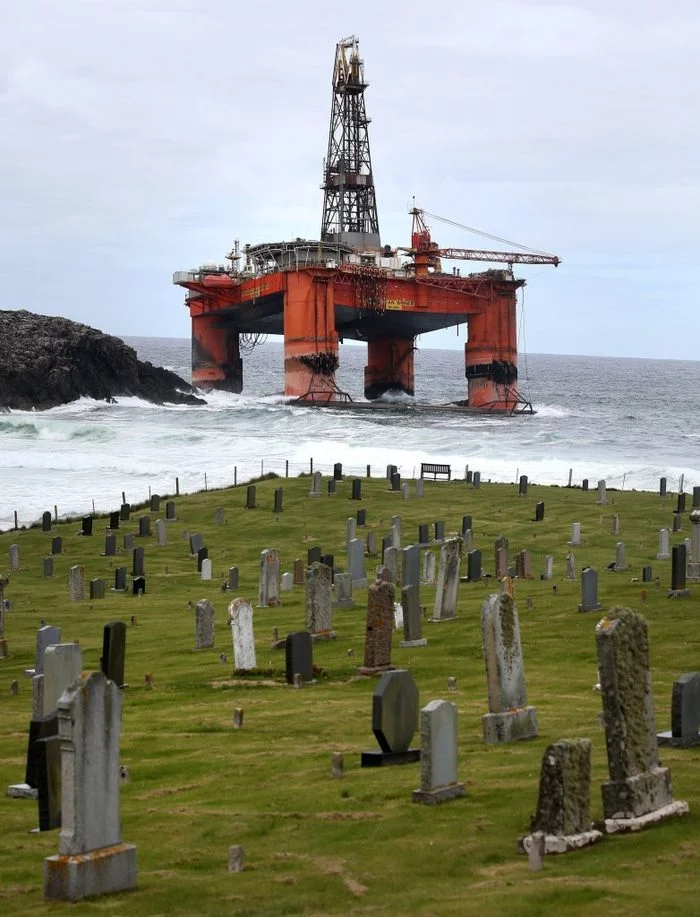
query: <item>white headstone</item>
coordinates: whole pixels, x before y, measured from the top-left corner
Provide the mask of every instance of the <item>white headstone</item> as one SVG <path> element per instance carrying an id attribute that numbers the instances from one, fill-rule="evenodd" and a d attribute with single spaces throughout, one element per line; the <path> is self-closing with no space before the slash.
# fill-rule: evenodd
<path id="1" fill-rule="evenodd" d="M 445 540 L 441 545 L 436 592 L 433 615 L 433 620 L 438 621 L 450 619 L 456 617 L 458 593 L 460 580 L 460 554 L 462 546 L 462 539 L 458 537 Z"/>
<path id="2" fill-rule="evenodd" d="M 206 558 L 202 560 L 201 569 L 201 580 L 206 581 L 210 581 L 212 578 L 212 562 L 210 558 Z"/>
<path id="3" fill-rule="evenodd" d="M 253 621 L 253 608 L 247 601 L 241 598 L 237 598 L 230 603 L 228 609 L 228 620 L 231 628 L 235 669 L 240 671 L 253 670 L 257 667 L 254 638 Z"/>
<path id="4" fill-rule="evenodd" d="M 59 644 L 47 647 L 44 656 L 44 676 L 43 715 L 49 715 L 57 709 L 58 701 L 62 694 L 82 674 L 82 655 L 80 645 L 73 643 Z"/>

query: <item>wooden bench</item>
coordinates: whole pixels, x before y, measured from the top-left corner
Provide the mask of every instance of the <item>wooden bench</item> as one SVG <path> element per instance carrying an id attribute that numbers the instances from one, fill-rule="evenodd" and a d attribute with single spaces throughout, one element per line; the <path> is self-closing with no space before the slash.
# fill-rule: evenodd
<path id="1" fill-rule="evenodd" d="M 449 482 L 451 479 L 451 466 L 448 464 L 421 463 L 421 478 L 423 478 L 427 475 L 432 475 L 434 482 L 438 476 L 445 476 Z"/>

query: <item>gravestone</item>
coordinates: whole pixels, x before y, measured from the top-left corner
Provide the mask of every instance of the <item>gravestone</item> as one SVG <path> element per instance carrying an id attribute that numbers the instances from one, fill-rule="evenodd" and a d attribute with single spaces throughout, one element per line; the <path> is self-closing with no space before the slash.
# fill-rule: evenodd
<path id="1" fill-rule="evenodd" d="M 410 497 L 409 484 L 407 483 L 403 483 L 402 486 L 402 495 L 404 500 L 408 500 Z"/>
<path id="2" fill-rule="evenodd" d="M 616 536 L 620 534 L 620 520 L 618 514 L 613 514 L 611 521 L 611 534 L 616 535 Z"/>
<path id="3" fill-rule="evenodd" d="M 416 731 L 419 703 L 418 690 L 412 675 L 408 670 L 400 669 L 383 673 L 374 692 L 372 702 L 372 729 L 382 751 L 369 751 L 361 753 L 361 767 L 373 767 L 392 764 L 404 764 L 420 760 L 420 749 L 411 749 L 410 744 Z"/>
<path id="4" fill-rule="evenodd" d="M 321 548 L 317 546 L 307 549 L 307 567 L 314 563 L 317 563 L 321 561 Z"/>
<path id="5" fill-rule="evenodd" d="M 426 551 L 424 555 L 423 578 L 423 582 L 427 585 L 433 585 L 435 582 L 435 570 L 436 564 L 435 559 L 435 555 L 433 551 Z"/>
<path id="6" fill-rule="evenodd" d="M 47 647 L 44 656 L 43 707 L 41 715 L 51 715 L 56 711 L 59 699 L 64 690 L 76 679 L 80 677 L 82 670 L 82 657 L 80 645 L 73 643 L 64 644 L 58 643 Z"/>
<path id="7" fill-rule="evenodd" d="M 113 621 L 106 624 L 103 629 L 102 655 L 100 659 L 100 666 L 104 676 L 121 688 L 125 686 L 124 676 L 125 670 L 126 628 L 125 622 L 119 621 Z"/>
<path id="8" fill-rule="evenodd" d="M 637 613 L 625 608 L 613 608 L 596 626 L 596 642 L 610 780 L 602 786 L 605 832 L 612 833 L 640 829 L 651 823 L 689 811 L 686 803 L 672 800 L 669 769 L 659 765 L 649 662 L 648 630 L 645 619 Z"/>
<path id="9" fill-rule="evenodd" d="M 349 517 L 346 521 L 346 544 L 356 537 L 356 519 L 353 517 Z"/>
<path id="10" fill-rule="evenodd" d="M 653 581 L 653 576 L 652 567 L 649 565 L 645 565 L 642 569 L 642 583 L 649 583 Z"/>
<path id="11" fill-rule="evenodd" d="M 366 621 L 366 629 L 363 667 L 358 670 L 362 674 L 371 674 L 391 668 L 391 647 L 394 619 L 393 615 L 395 590 L 393 583 L 379 580 L 368 588 L 368 599 Z"/>
<path id="12" fill-rule="evenodd" d="M 598 494 L 597 505 L 607 505 L 606 492 L 606 481 L 602 479 L 598 481 Z"/>
<path id="13" fill-rule="evenodd" d="M 334 562 L 334 554 L 322 554 L 320 562 L 328 566 L 331 571 L 331 577 L 333 581 L 335 567 Z"/>
<path id="14" fill-rule="evenodd" d="M 367 533 L 366 539 L 366 543 L 367 551 L 368 556 L 373 557 L 377 555 L 376 531 L 374 529 L 370 529 Z"/>
<path id="15" fill-rule="evenodd" d="M 480 489 L 481 480 L 480 471 L 474 471 L 472 475 L 472 484 L 475 489 Z"/>
<path id="16" fill-rule="evenodd" d="M 602 605 L 598 600 L 597 571 L 587 566 L 583 571 L 581 577 L 581 602 L 578 607 L 579 612 L 587 612 L 601 609 Z"/>
<path id="17" fill-rule="evenodd" d="M 460 537 L 444 540 L 441 547 L 434 607 L 432 621 L 439 622 L 456 618 L 457 605 L 460 577 L 460 565 L 462 542 Z"/>
<path id="18" fill-rule="evenodd" d="M 467 531 L 471 531 L 473 528 L 472 515 L 464 515 L 462 518 L 461 530 L 461 534 L 465 537 Z"/>
<path id="19" fill-rule="evenodd" d="M 210 648 L 214 646 L 214 606 L 209 600 L 203 599 L 196 603 L 195 610 L 195 650 Z"/>
<path id="20" fill-rule="evenodd" d="M 246 489 L 246 499 L 245 508 L 249 510 L 256 509 L 257 505 L 256 500 L 256 485 L 248 485 Z"/>
<path id="21" fill-rule="evenodd" d="M 663 560 L 671 558 L 670 547 L 670 534 L 668 528 L 661 528 L 658 533 L 659 538 L 658 551 L 656 557 L 657 560 Z"/>
<path id="22" fill-rule="evenodd" d="M 54 575 L 54 561 L 53 556 L 49 555 L 43 559 L 43 576 L 48 579 Z"/>
<path id="23" fill-rule="evenodd" d="M 415 480 L 415 494 L 416 498 L 424 498 L 424 478 L 420 478 Z"/>
<path id="24" fill-rule="evenodd" d="M 61 827 L 62 822 L 61 811 L 61 741 L 57 734 L 50 737 L 37 740 L 35 745 L 37 794 L 39 818 L 39 831 L 46 831 Z"/>
<path id="25" fill-rule="evenodd" d="M 402 550 L 401 577 L 401 586 L 415 586 L 417 595 L 419 600 L 420 588 L 420 548 L 416 545 L 410 545 Z"/>
<path id="26" fill-rule="evenodd" d="M 467 580 L 470 582 L 475 582 L 481 580 L 482 568 L 482 559 L 480 550 L 473 550 L 468 552 L 467 557 Z"/>
<path id="27" fill-rule="evenodd" d="M 358 508 L 356 515 L 356 521 L 357 527 L 364 527 L 366 524 L 366 508 Z"/>
<path id="28" fill-rule="evenodd" d="M 203 538 L 200 533 L 194 533 L 189 536 L 189 550 L 190 556 L 196 556 L 201 549 L 204 545 Z"/>
<path id="29" fill-rule="evenodd" d="M 394 607 L 394 620 L 395 630 L 403 629 L 404 624 L 403 613 L 403 607 L 400 602 L 395 602 Z"/>
<path id="30" fill-rule="evenodd" d="M 281 575 L 281 579 L 280 584 L 281 591 L 291 591 L 294 585 L 293 578 L 293 574 L 290 572 L 286 572 Z"/>
<path id="31" fill-rule="evenodd" d="M 128 533 L 123 536 L 123 549 L 126 551 L 132 550 L 134 543 L 134 537 L 132 533 Z"/>
<path id="32" fill-rule="evenodd" d="M 692 503 L 692 508 L 696 509 L 700 508 L 700 486 L 693 486 Z"/>
<path id="33" fill-rule="evenodd" d="M 231 566 L 228 571 L 228 587 L 230 590 L 234 590 L 238 588 L 239 580 L 239 571 L 237 566 Z"/>
<path id="34" fill-rule="evenodd" d="M 544 835 L 544 853 L 549 854 L 562 853 L 587 846 L 602 839 L 603 833 L 593 828 L 590 815 L 591 743 L 588 739 L 559 740 L 546 748 L 541 765 L 537 810 L 531 821 L 529 835 L 518 840 L 521 851 L 528 852 L 535 833 L 540 832 Z"/>
<path id="35" fill-rule="evenodd" d="M 110 513 L 109 520 L 109 529 L 114 530 L 119 529 L 120 519 L 120 514 L 118 510 Z"/>
<path id="36" fill-rule="evenodd" d="M 92 516 L 86 516 L 82 518 L 81 525 L 81 535 L 87 537 L 92 536 L 93 526 L 93 520 Z"/>
<path id="37" fill-rule="evenodd" d="M 253 609 L 250 603 L 241 598 L 236 598 L 228 606 L 227 620 L 231 630 L 233 647 L 234 665 L 235 671 L 251 671 L 257 668 L 254 638 L 253 615 Z"/>
<path id="38" fill-rule="evenodd" d="M 94 578 L 90 581 L 89 590 L 89 595 L 91 600 L 105 599 L 105 581 L 101 578 Z"/>
<path id="39" fill-rule="evenodd" d="M 353 607 L 354 603 L 352 597 L 352 576 L 348 573 L 339 573 L 334 576 L 335 595 L 334 608 L 345 609 Z"/>
<path id="40" fill-rule="evenodd" d="M 517 608 L 512 598 L 504 593 L 488 596 L 484 603 L 481 616 L 482 622 L 483 648 L 486 670 L 489 712 L 482 719 L 484 742 L 492 744 L 535 737 L 537 733 L 536 709 L 528 705 Z"/>
<path id="41" fill-rule="evenodd" d="M 322 477 L 320 472 L 314 472 L 311 477 L 311 489 L 309 493 L 309 497 L 321 497 L 321 481 Z"/>
<path id="42" fill-rule="evenodd" d="M 362 481 L 359 479 L 353 479 L 352 486 L 351 499 L 358 501 L 362 499 Z"/>
<path id="43" fill-rule="evenodd" d="M 18 544 L 11 544 L 8 551 L 9 559 L 9 566 L 11 571 L 17 571 L 20 567 L 20 549 Z"/>
<path id="44" fill-rule="evenodd" d="M 283 488 L 276 488 L 274 491 L 274 500 L 273 511 L 275 514 L 279 514 L 283 512 Z"/>
<path id="45" fill-rule="evenodd" d="M 108 534 L 105 538 L 104 556 L 111 557 L 116 555 L 117 545 L 117 536 L 114 534 Z"/>
<path id="46" fill-rule="evenodd" d="M 156 494 L 152 494 L 150 498 L 150 512 L 156 513 L 160 511 L 160 495 Z"/>
<path id="47" fill-rule="evenodd" d="M 508 552 L 508 547 L 496 547 L 496 579 L 501 580 L 509 575 Z"/>
<path id="48" fill-rule="evenodd" d="M 314 639 L 330 639 L 335 637 L 332 627 L 332 576 L 331 569 L 323 563 L 315 563 L 306 569 L 306 628 Z"/>
<path id="49" fill-rule="evenodd" d="M 330 477 L 327 482 L 327 492 L 329 496 L 335 495 L 337 483 L 334 477 Z"/>
<path id="50" fill-rule="evenodd" d="M 389 572 L 391 578 L 391 582 L 398 585 L 399 581 L 399 549 L 392 547 L 387 547 L 384 552 L 384 566 Z"/>
<path id="51" fill-rule="evenodd" d="M 691 582 L 700 582 L 700 510 L 694 510 L 689 516 L 691 524 L 691 536 L 690 557 L 693 562 L 688 564 L 688 568 L 687 579 Z"/>
<path id="52" fill-rule="evenodd" d="M 131 508 L 129 503 L 122 503 L 119 510 L 120 516 L 120 521 L 129 521 L 130 517 L 130 512 Z"/>
<path id="53" fill-rule="evenodd" d="M 671 731 L 660 733 L 657 737 L 659 745 L 667 745 L 684 748 L 700 744 L 700 675 L 694 671 L 683 675 L 674 681 L 672 689 L 671 708 Z"/>
<path id="54" fill-rule="evenodd" d="M 167 536 L 165 523 L 163 519 L 157 519 L 155 523 L 155 530 L 156 534 L 157 542 L 159 546 L 167 546 Z"/>
<path id="55" fill-rule="evenodd" d="M 223 507 L 217 507 L 214 518 L 215 525 L 220 526 L 224 524 L 225 520 L 225 515 Z"/>
<path id="56" fill-rule="evenodd" d="M 673 519 L 672 529 L 673 533 L 681 532 L 682 527 L 682 516 L 680 513 L 674 512 Z"/>
<path id="57" fill-rule="evenodd" d="M 624 542 L 621 541 L 616 544 L 616 553 L 615 566 L 614 568 L 616 572 L 623 572 L 627 571 L 626 555 Z"/>
<path id="58" fill-rule="evenodd" d="M 471 471 L 467 469 L 465 473 L 465 482 L 468 484 L 473 484 L 473 471 Z"/>
<path id="59" fill-rule="evenodd" d="M 114 591 L 125 591 L 127 587 L 127 571 L 126 567 L 116 567 L 115 572 Z"/>
<path id="60" fill-rule="evenodd" d="M 575 581 L 576 577 L 575 564 L 575 557 L 573 552 L 568 552 L 566 556 L 566 581 Z"/>
<path id="61" fill-rule="evenodd" d="M 579 546 L 581 543 L 581 524 L 578 522 L 573 522 L 572 525 L 571 534 L 571 538 L 569 544 L 572 546 Z"/>
<path id="62" fill-rule="evenodd" d="M 151 525 L 150 516 L 144 515 L 139 518 L 139 526 L 138 537 L 150 537 L 151 533 Z"/>
<path id="63" fill-rule="evenodd" d="M 687 551 L 685 543 L 673 546 L 672 550 L 671 565 L 671 589 L 668 596 L 674 595 L 679 596 L 688 594 L 686 587 L 687 563 Z"/>
<path id="64" fill-rule="evenodd" d="M 75 602 L 84 600 L 85 576 L 84 566 L 75 565 L 70 568 L 68 576 L 69 590 L 70 600 Z"/>
<path id="65" fill-rule="evenodd" d="M 552 579 L 553 575 L 553 565 L 554 559 L 552 555 L 546 555 L 545 560 L 545 569 L 541 579 L 548 580 Z"/>
<path id="66" fill-rule="evenodd" d="M 211 581 L 212 577 L 212 561 L 208 558 L 204 558 L 201 563 L 201 581 Z"/>
<path id="67" fill-rule="evenodd" d="M 294 560 L 293 569 L 293 585 L 303 585 L 305 581 L 304 566 L 303 561 L 299 558 Z"/>
<path id="68" fill-rule="evenodd" d="M 174 501 L 171 500 L 166 502 L 166 512 L 165 516 L 166 522 L 175 521 L 176 517 L 176 507 Z"/>
<path id="69" fill-rule="evenodd" d="M 49 625 L 44 625 L 36 630 L 35 649 L 35 665 L 32 674 L 37 675 L 44 673 L 44 656 L 48 647 L 61 643 L 61 628 Z"/>
<path id="70" fill-rule="evenodd" d="M 144 576 L 139 576 L 132 579 L 132 595 L 137 596 L 142 595 L 146 593 L 146 581 Z"/>
<path id="71" fill-rule="evenodd" d="M 445 535 L 445 525 L 444 521 L 440 520 L 434 522 L 434 540 L 440 542 L 444 541 Z"/>
<path id="72" fill-rule="evenodd" d="M 38 752 L 37 743 L 43 739 L 58 735 L 58 712 L 54 710 L 50 715 L 33 717 L 30 721 L 28 736 L 24 785 L 15 785 L 10 788 L 18 791 L 22 786 L 35 792 L 25 791 L 22 795 L 26 798 L 36 798 L 36 792 L 40 779 L 40 763 Z"/>
<path id="73" fill-rule="evenodd" d="M 472 530 L 469 528 L 463 536 L 463 552 L 467 554 L 473 550 L 472 537 Z"/>
<path id="74" fill-rule="evenodd" d="M 42 532 L 50 532 L 52 527 L 52 517 L 50 511 L 45 511 L 42 515 Z"/>
<path id="75" fill-rule="evenodd" d="M 288 634 L 285 641 L 285 677 L 287 684 L 294 684 L 296 675 L 300 676 L 302 683 L 311 683 L 313 679 L 313 648 L 311 635 L 307 630 Z"/>
<path id="76" fill-rule="evenodd" d="M 197 571 L 201 573 L 203 569 L 203 564 L 208 558 L 208 548 L 205 546 L 201 546 L 197 552 Z"/>
<path id="77" fill-rule="evenodd" d="M 340 480 L 341 481 L 343 480 L 342 463 L 335 463 L 333 470 L 333 477 L 336 481 Z"/>
<path id="78" fill-rule="evenodd" d="M 415 803 L 432 804 L 441 803 L 464 795 L 464 784 L 458 781 L 457 708 L 455 704 L 440 699 L 429 702 L 420 712 L 420 788 L 413 791 L 412 798 Z"/>
<path id="79" fill-rule="evenodd" d="M 396 493 L 401 491 L 401 477 L 398 472 L 394 472 L 391 476 L 391 491 Z"/>
<path id="80" fill-rule="evenodd" d="M 280 576 L 280 552 L 275 549 L 266 549 L 261 552 L 260 559 L 260 569 L 258 606 L 263 607 L 279 606 L 280 602 L 279 580 Z"/>
<path id="81" fill-rule="evenodd" d="M 144 559 L 145 555 L 144 548 L 138 547 L 133 549 L 132 558 L 132 576 L 141 576 L 145 574 Z"/>
<path id="82" fill-rule="evenodd" d="M 545 511 L 545 505 L 543 501 L 536 502 L 535 513 L 535 522 L 539 522 L 544 521 Z"/>
<path id="83" fill-rule="evenodd" d="M 427 645 L 427 639 L 422 637 L 421 626 L 421 610 L 419 602 L 418 589 L 416 585 L 410 584 L 403 587 L 401 591 L 401 606 L 403 610 L 403 622 L 404 638 L 400 643 L 401 648 L 411 648 Z"/>
<path id="84" fill-rule="evenodd" d="M 521 475 L 519 479 L 519 491 L 518 489 L 519 496 L 523 497 L 527 495 L 528 487 L 528 479 L 527 475 Z"/>
<path id="85" fill-rule="evenodd" d="M 397 549 L 401 549 L 401 534 L 400 527 L 392 523 L 389 539 L 389 545 Z"/>
<path id="86" fill-rule="evenodd" d="M 686 494 L 681 491 L 678 493 L 677 498 L 676 514 L 681 514 L 685 512 L 686 508 Z"/>
<path id="87" fill-rule="evenodd" d="M 61 741 L 62 781 L 61 803 L 62 827 L 59 836 L 59 854 L 45 859 L 44 880 L 44 898 L 75 901 L 90 897 L 136 888 L 136 847 L 122 842 L 119 808 L 119 751 L 121 720 L 121 698 L 119 688 L 98 672 L 76 683 L 63 694 L 58 705 L 59 735 Z"/>
<path id="88" fill-rule="evenodd" d="M 659 496 L 665 497 L 667 493 L 667 477 L 661 477 L 659 483 Z"/>
<path id="89" fill-rule="evenodd" d="M 56 536 L 52 538 L 51 551 L 52 555 L 57 555 L 62 554 L 62 546 L 63 542 L 61 536 Z"/>
<path id="90" fill-rule="evenodd" d="M 424 546 L 430 544 L 429 528 L 428 524 L 419 524 L 418 529 L 418 541 L 419 545 Z"/>

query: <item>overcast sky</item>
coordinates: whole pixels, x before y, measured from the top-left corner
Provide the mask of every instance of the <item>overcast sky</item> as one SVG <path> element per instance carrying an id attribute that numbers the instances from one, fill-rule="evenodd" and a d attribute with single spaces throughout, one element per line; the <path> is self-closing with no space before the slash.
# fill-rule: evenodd
<path id="1" fill-rule="evenodd" d="M 326 148 L 335 42 L 357 33 L 369 86 L 366 97 L 382 242 L 409 244 L 411 196 L 426 210 L 562 256 L 560 268 L 526 268 L 523 346 L 527 351 L 698 359 L 700 334 L 700 4 L 697 0 L 445 1 L 433 7 L 408 0 L 355 0 L 341 5 L 322 0 L 283 0 L 0 0 L 0 308 L 23 308 L 82 321 L 113 334 L 188 337 L 189 319 L 180 288 L 172 286 L 172 273 L 212 259 L 221 261 L 235 238 L 251 243 L 302 236 L 318 238 L 322 206 L 321 169 Z M 484 241 L 436 222 L 432 236 L 442 245 L 481 247 Z M 422 337 L 421 346 L 463 346 L 453 330 Z"/>

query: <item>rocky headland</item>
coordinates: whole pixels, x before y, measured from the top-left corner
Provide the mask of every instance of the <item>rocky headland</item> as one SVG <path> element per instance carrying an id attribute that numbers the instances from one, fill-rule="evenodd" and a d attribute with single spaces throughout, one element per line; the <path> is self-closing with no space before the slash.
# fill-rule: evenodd
<path id="1" fill-rule="evenodd" d="M 135 396 L 155 403 L 200 404 L 205 403 L 193 394 L 194 389 L 174 372 L 138 360 L 135 350 L 118 338 L 105 334 L 94 328 L 62 318 L 39 315 L 25 311 L 0 311 L 0 409 L 44 410 L 85 397 L 110 401 L 121 396 Z"/>

